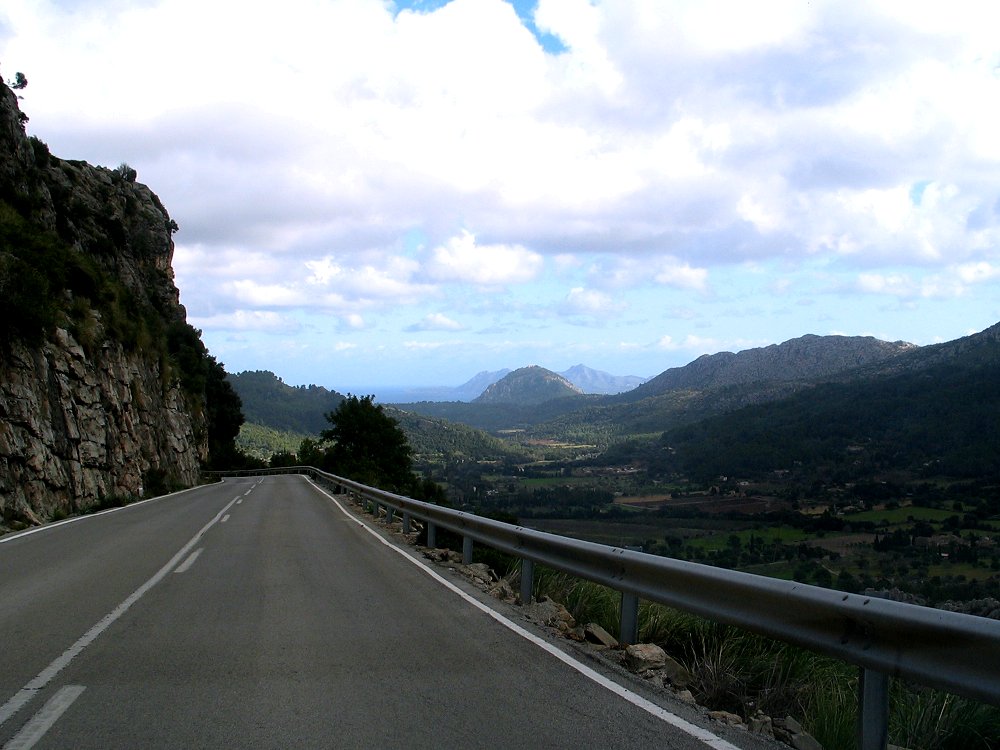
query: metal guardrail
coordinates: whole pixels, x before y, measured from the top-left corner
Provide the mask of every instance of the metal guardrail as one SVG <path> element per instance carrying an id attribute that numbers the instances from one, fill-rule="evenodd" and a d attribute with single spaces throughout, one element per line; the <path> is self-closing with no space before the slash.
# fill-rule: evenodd
<path id="1" fill-rule="evenodd" d="M 636 552 L 524 528 L 383 491 L 310 467 L 292 467 L 283 469 L 215 473 L 225 475 L 289 473 L 306 474 L 356 496 L 376 511 L 383 505 L 390 520 L 398 511 L 406 531 L 415 517 L 428 525 L 428 546 L 434 546 L 437 526 L 463 536 L 463 560 L 471 562 L 473 541 L 478 542 L 521 558 L 521 601 L 530 601 L 535 562 L 622 591 L 621 642 L 633 643 L 637 640 L 639 598 L 649 600 L 815 651 L 861 667 L 858 746 L 863 750 L 884 749 L 887 742 L 889 677 L 899 678 L 1000 706 L 1000 621 L 834 590 Z"/>

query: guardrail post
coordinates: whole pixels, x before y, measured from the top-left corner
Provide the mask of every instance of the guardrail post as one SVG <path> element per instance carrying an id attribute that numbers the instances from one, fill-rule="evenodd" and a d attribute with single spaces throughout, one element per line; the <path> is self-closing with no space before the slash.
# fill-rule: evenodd
<path id="1" fill-rule="evenodd" d="M 427 533 L 427 548 L 436 549 L 436 525 L 432 522 L 428 520 L 426 523 Z"/>
<path id="2" fill-rule="evenodd" d="M 407 534 L 411 533 L 411 515 L 407 512 L 403 512 L 402 529 L 402 533 Z"/>
<path id="3" fill-rule="evenodd" d="M 886 750 L 888 737 L 889 701 L 889 678 L 887 674 L 864 668 L 861 668 L 859 684 L 858 747 L 862 750 Z"/>
<path id="4" fill-rule="evenodd" d="M 462 563 L 465 565 L 471 564 L 473 556 L 473 541 L 472 537 L 467 535 L 463 537 Z"/>
<path id="5" fill-rule="evenodd" d="M 392 506 L 386 505 L 386 523 L 391 524 L 394 518 L 395 510 Z"/>
<path id="6" fill-rule="evenodd" d="M 534 561 L 522 557 L 520 571 L 520 603 L 526 606 L 531 604 L 533 592 L 533 577 Z"/>
<path id="7" fill-rule="evenodd" d="M 637 595 L 629 592 L 622 592 L 620 626 L 619 640 L 622 645 L 629 645 L 637 643 L 638 639 L 638 619 L 639 599 Z"/>

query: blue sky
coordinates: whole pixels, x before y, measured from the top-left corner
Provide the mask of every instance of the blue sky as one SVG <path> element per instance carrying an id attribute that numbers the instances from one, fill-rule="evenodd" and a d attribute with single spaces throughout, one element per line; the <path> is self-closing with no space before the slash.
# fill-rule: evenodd
<path id="1" fill-rule="evenodd" d="M 867 335 L 927 344 L 956 338 L 1000 322 L 1000 42 L 1000 7 L 986 2 L 683 2 L 644 0 L 461 0 L 397 3 L 374 0 L 289 0 L 285 3 L 173 0 L 61 2 L 9 0 L 0 11 L 0 69 L 6 79 L 25 71 L 27 127 L 58 155 L 113 167 L 128 161 L 179 223 L 173 268 L 189 318 L 227 370 L 272 369 L 287 381 L 369 393 L 383 386 L 458 385 L 479 371 L 538 364 L 558 371 L 580 363 L 617 374 L 654 375 L 704 354 L 776 343 L 805 334 Z"/>

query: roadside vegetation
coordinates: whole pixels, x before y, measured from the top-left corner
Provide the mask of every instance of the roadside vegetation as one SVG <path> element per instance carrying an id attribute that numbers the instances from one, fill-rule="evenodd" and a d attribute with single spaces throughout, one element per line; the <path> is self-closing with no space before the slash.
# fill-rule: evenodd
<path id="1" fill-rule="evenodd" d="M 843 662 L 653 603 L 641 603 L 639 641 L 658 644 L 691 674 L 687 687 L 701 706 L 749 717 L 758 711 L 775 718 L 795 717 L 828 750 L 851 750 L 856 747 L 855 730 L 857 711 L 858 669 Z M 994 750 L 1000 746 L 1000 709 L 946 693 L 895 681 L 890 696 L 890 744 L 924 750 Z M 579 623 L 599 623 L 607 632 L 616 633 L 620 619 L 621 594 L 606 587 L 546 569 L 536 570 L 535 597 L 547 596 L 565 605 Z"/>

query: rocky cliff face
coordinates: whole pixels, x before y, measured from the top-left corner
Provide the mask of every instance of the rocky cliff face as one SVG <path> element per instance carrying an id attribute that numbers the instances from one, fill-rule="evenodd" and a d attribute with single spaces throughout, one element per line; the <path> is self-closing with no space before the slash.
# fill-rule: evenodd
<path id="1" fill-rule="evenodd" d="M 0 530 L 91 507 L 109 496 L 142 494 L 144 489 L 195 483 L 210 441 L 204 393 L 185 386 L 165 342 L 168 332 L 185 325 L 171 266 L 174 224 L 156 196 L 125 167 L 114 170 L 58 159 L 39 141 L 27 137 L 14 93 L 0 83 L 0 297 L 4 298 L 0 342 Z"/>
<path id="2" fill-rule="evenodd" d="M 57 328 L 52 339 L 39 349 L 17 346 L 0 364 L 0 511 L 6 526 L 41 522 L 57 514 L 85 509 L 110 496 L 142 496 L 146 484 L 166 483 L 189 485 L 196 482 L 207 447 L 203 417 L 194 416 L 179 384 L 163 386 L 158 366 L 139 354 L 126 354 L 120 346 L 109 345 L 90 357 L 65 329 Z"/>

